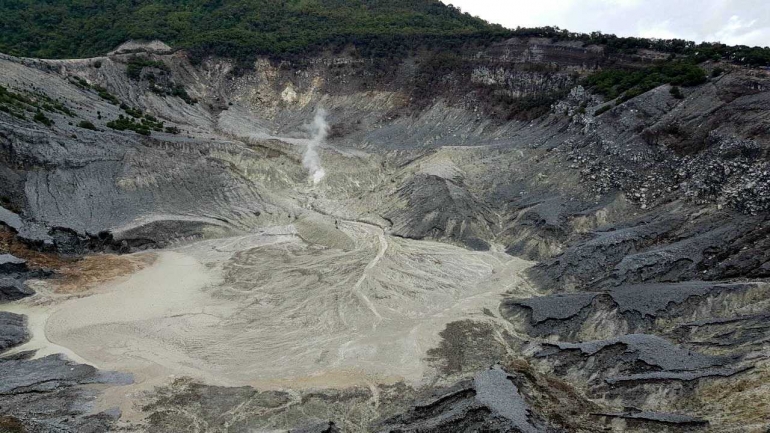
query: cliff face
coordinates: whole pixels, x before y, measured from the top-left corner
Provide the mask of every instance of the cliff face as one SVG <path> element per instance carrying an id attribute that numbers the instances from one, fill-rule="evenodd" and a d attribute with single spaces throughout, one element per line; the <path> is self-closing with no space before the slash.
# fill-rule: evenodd
<path id="1" fill-rule="evenodd" d="M 338 268 L 364 272 L 355 287 L 375 287 L 359 308 L 381 316 L 398 296 L 389 291 L 402 280 L 428 293 L 438 283 L 443 297 L 409 294 L 441 305 L 447 293 L 467 291 L 477 281 L 459 271 L 479 254 L 514 256 L 539 262 L 522 274 L 525 284 L 507 274 L 489 277 L 496 285 L 509 276 L 519 289 L 510 288 L 498 310 L 446 324 L 431 353 L 422 355 L 446 387 L 385 383 L 305 394 L 219 387 L 177 380 L 151 395 L 142 427 L 161 432 L 194 422 L 203 431 L 233 431 L 218 415 L 232 411 L 243 427 L 293 428 L 323 419 L 316 431 L 467 431 L 483 428 L 489 431 L 635 429 L 696 429 L 708 424 L 716 431 L 766 427 L 770 408 L 756 399 L 769 386 L 766 350 L 770 265 L 769 221 L 770 73 L 719 64 L 726 70 L 675 98 L 666 84 L 597 114 L 607 101 L 580 86 L 581 78 L 598 67 L 646 65 L 661 56 L 651 51 L 634 56 L 607 55 L 602 47 L 516 38 L 481 51 L 444 55 L 426 54 L 394 63 L 344 56 L 315 58 L 293 63 L 256 62 L 252 70 L 239 70 L 221 58 L 192 65 L 184 53 L 133 52 L 95 59 L 50 61 L 0 57 L 0 85 L 27 102 L 0 112 L 0 220 L 24 248 L 77 256 L 97 251 L 128 252 L 251 234 L 286 225 L 306 244 L 373 255 L 373 261 Z M 316 142 L 326 177 L 314 186 L 302 164 L 314 133 L 307 127 L 320 107 L 327 111 L 328 138 Z M 91 377 L 67 378 L 59 359 L 34 360 L 67 387 L 45 391 L 40 404 L 58 405 Z M 0 413 L 33 430 L 46 415 L 29 411 L 32 390 L 20 386 L 4 394 L 15 401 Z M 105 428 L 115 423 L 110 414 L 92 418 L 79 408 L 63 407 L 49 421 L 66 430 L 60 418 L 70 416 Z M 448 267 L 450 252 L 420 250 L 415 240 L 435 240 L 476 252 Z M 16 293 L 30 294 L 23 281 L 51 276 L 17 269 L 7 272 Z M 382 238 L 396 243 L 398 255 L 380 241 L 380 252 L 356 224 L 382 228 Z M 270 264 L 311 269 L 293 253 Z M 341 415 L 346 404 L 360 412 L 360 423 L 349 422 Z M 14 375 L 10 362 L 33 364 L 20 358 L 0 361 L 1 374 Z M 10 335 L 0 340 L 22 343 L 15 314 Z M 216 404 L 217 408 L 183 413 L 173 407 Z M 415 266 L 397 279 L 390 269 Z M 420 265 L 418 250 L 437 261 Z M 346 230 L 348 238 L 338 240 L 334 227 Z M 244 252 L 237 266 L 251 263 Z"/>

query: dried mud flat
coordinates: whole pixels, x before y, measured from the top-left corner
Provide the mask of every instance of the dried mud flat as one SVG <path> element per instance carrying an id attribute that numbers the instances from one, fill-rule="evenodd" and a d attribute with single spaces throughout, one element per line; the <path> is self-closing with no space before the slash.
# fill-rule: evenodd
<path id="1" fill-rule="evenodd" d="M 233 386 L 249 385 L 264 389 L 343 388 L 353 386 L 372 386 L 403 381 L 417 384 L 429 375 L 425 352 L 439 344 L 439 332 L 450 322 L 476 316 L 508 326 L 504 320 L 484 315 L 483 311 L 497 311 L 503 292 L 526 293 L 519 273 L 530 266 L 530 262 L 493 252 L 474 252 L 442 243 L 411 240 L 390 236 L 377 226 L 356 222 L 339 221 L 334 229 L 317 224 L 294 226 L 268 228 L 257 234 L 204 241 L 156 253 L 157 259 L 150 265 L 127 276 L 109 281 L 84 295 L 40 306 L 15 305 L 35 321 L 32 341 L 16 350 L 49 347 L 39 353 L 62 351 L 74 359 L 102 369 L 134 373 L 135 384 L 113 391 L 123 395 L 166 383 L 173 376 L 190 377 L 210 385 Z M 304 241 L 321 231 L 327 244 L 346 245 L 348 249 L 332 248 Z M 120 403 L 125 415 L 130 416 L 131 409 Z"/>

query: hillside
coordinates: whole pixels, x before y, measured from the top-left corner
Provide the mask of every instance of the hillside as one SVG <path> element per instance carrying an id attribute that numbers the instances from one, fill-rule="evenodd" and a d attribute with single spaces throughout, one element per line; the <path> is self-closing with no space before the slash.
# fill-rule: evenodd
<path id="1" fill-rule="evenodd" d="M 330 46 L 340 48 L 349 43 L 360 45 L 366 55 L 395 55 L 414 44 L 429 41 L 446 43 L 445 38 L 462 37 L 466 39 L 493 39 L 504 33 L 503 29 L 467 15 L 436 0 L 396 1 L 362 0 L 163 0 L 143 0 L 128 2 L 116 0 L 87 2 L 68 0 L 51 3 L 37 0 L 8 0 L 0 5 L 0 51 L 17 55 L 48 58 L 68 58 L 101 55 L 130 39 L 159 39 L 176 47 L 234 58 L 255 58 L 259 55 L 284 56 L 311 53 Z"/>
<path id="2" fill-rule="evenodd" d="M 97 1 L 65 0 L 54 2 L 35 0 L 7 0 L 0 4 L 0 52 L 18 56 L 42 58 L 78 58 L 102 55 L 128 40 L 162 40 L 176 49 L 185 49 L 197 60 L 213 55 L 249 62 L 260 56 L 285 59 L 316 55 L 325 50 L 336 52 L 353 47 L 356 56 L 398 58 L 420 49 L 455 51 L 463 47 L 480 48 L 509 37 L 536 37 L 559 41 L 579 42 L 585 46 L 598 45 L 613 53 L 633 54 L 640 50 L 651 50 L 687 58 L 698 63 L 707 60 L 722 60 L 754 66 L 770 66 L 770 47 L 730 46 L 718 43 L 695 43 L 690 41 L 623 37 L 597 32 L 585 34 L 552 27 L 506 29 L 471 16 L 437 0 L 279 0 L 139 0 L 128 2 L 115 0 Z"/>

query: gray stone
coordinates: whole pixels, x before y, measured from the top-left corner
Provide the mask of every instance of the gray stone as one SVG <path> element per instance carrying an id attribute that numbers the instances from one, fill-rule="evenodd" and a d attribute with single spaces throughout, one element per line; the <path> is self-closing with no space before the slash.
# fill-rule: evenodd
<path id="1" fill-rule="evenodd" d="M 680 304 L 692 297 L 702 297 L 708 294 L 715 294 L 748 289 L 757 285 L 755 284 L 740 283 L 734 284 L 721 284 L 712 282 L 694 281 L 688 281 L 683 283 L 671 284 L 654 284 L 623 286 L 612 290 L 608 293 L 618 305 L 620 312 L 634 311 L 647 316 L 655 317 L 671 303 Z"/>
<path id="2" fill-rule="evenodd" d="M 625 352 L 633 355 L 637 359 L 651 366 L 655 366 L 667 371 L 692 371 L 717 366 L 723 366 L 729 362 L 729 358 L 705 355 L 675 345 L 663 338 L 651 335 L 635 334 L 630 334 L 607 340 L 593 341 L 581 343 L 546 343 L 545 346 L 554 346 L 562 350 L 578 350 L 585 355 L 591 356 L 611 346 L 621 345 L 625 348 Z"/>
<path id="3" fill-rule="evenodd" d="M 487 406 L 493 413 L 511 421 L 515 429 L 523 433 L 529 433 L 538 431 L 529 421 L 529 410 L 527 404 L 519 393 L 518 389 L 508 378 L 508 374 L 496 365 L 491 369 L 477 373 L 474 377 L 474 388 L 476 392 L 476 400 L 482 405 Z"/>
<path id="4" fill-rule="evenodd" d="M 25 342 L 29 339 L 29 335 L 26 329 L 26 320 L 25 316 L 7 312 L 0 312 L 0 353 L 19 345 Z"/>
<path id="5" fill-rule="evenodd" d="M 573 294 L 560 294 L 549 296 L 512 300 L 506 301 L 506 305 L 513 305 L 524 306 L 531 310 L 532 318 L 532 322 L 535 324 L 543 322 L 547 320 L 565 320 L 575 316 L 582 310 L 590 305 L 597 295 L 596 293 L 577 293 Z"/>
<path id="6" fill-rule="evenodd" d="M 315 423 L 312 423 L 306 426 L 291 430 L 290 429 L 290 433 L 338 433 L 341 431 L 335 426 L 334 422 L 324 421 L 320 421 Z"/>
<path id="7" fill-rule="evenodd" d="M 638 412 L 616 413 L 606 413 L 596 414 L 598 415 L 616 418 L 622 418 L 646 421 L 658 422 L 660 423 L 678 425 L 707 425 L 709 422 L 701 418 L 680 414 L 659 412 L 642 411 Z"/>
<path id="8" fill-rule="evenodd" d="M 741 367 L 737 368 L 710 368 L 694 371 L 659 371 L 647 373 L 614 376 L 606 378 L 605 382 L 611 385 L 617 384 L 662 381 L 692 381 L 708 377 L 729 377 L 748 370 L 752 367 Z"/>
<path id="9" fill-rule="evenodd" d="M 26 287 L 23 280 L 10 277 L 0 277 L 0 303 L 18 300 L 34 294 L 34 291 Z"/>
<path id="10" fill-rule="evenodd" d="M 0 273 L 4 273 L 23 272 L 27 270 L 26 260 L 21 259 L 16 257 L 10 254 L 0 254 Z"/>

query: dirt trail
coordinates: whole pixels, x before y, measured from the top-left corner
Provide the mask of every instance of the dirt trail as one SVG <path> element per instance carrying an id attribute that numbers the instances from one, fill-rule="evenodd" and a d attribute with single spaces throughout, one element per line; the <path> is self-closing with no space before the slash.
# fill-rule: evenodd
<path id="1" fill-rule="evenodd" d="M 378 322 L 373 325 L 376 327 L 378 323 L 382 321 L 382 317 L 374 304 L 365 294 L 360 291 L 360 287 L 369 275 L 370 270 L 374 268 L 378 264 L 385 254 L 388 248 L 388 242 L 383 229 L 370 224 L 360 223 L 356 223 L 371 227 L 378 231 L 377 235 L 379 243 L 379 249 L 376 256 L 367 264 L 361 276 L 354 286 L 353 291 L 365 302 L 367 306 L 377 318 Z"/>

